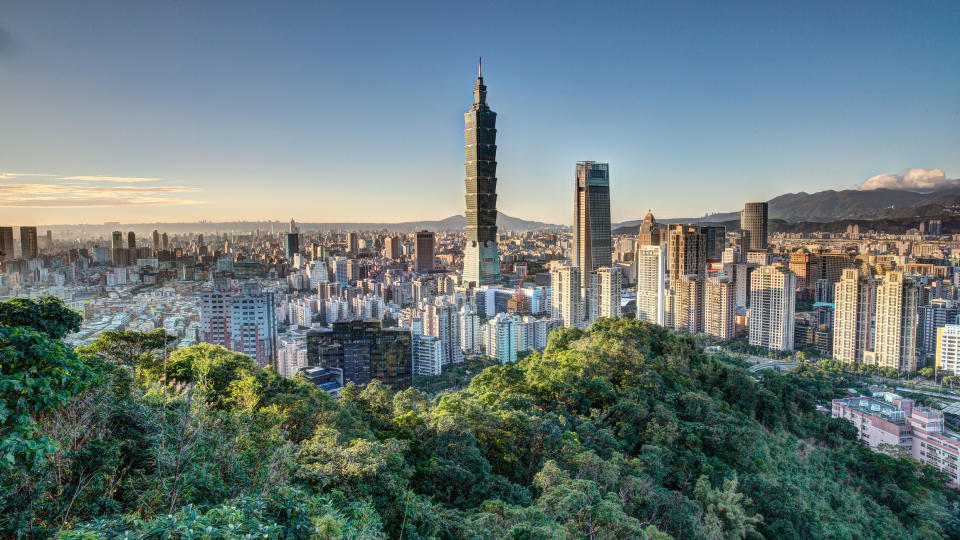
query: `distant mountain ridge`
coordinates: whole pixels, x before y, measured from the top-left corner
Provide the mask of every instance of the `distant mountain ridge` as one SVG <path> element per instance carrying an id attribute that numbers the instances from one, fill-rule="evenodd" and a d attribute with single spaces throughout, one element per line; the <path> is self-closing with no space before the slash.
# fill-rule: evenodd
<path id="1" fill-rule="evenodd" d="M 918 217 L 934 218 L 953 214 L 946 209 L 960 203 L 960 187 L 928 193 L 891 189 L 856 190 L 828 190 L 810 194 L 805 192 L 784 194 L 769 200 L 769 218 L 795 223 L 804 222 L 830 222 L 842 220 L 895 219 Z M 675 222 L 725 222 L 739 219 L 740 211 L 714 214 L 699 218 L 682 218 L 657 220 L 667 223 Z M 613 228 L 637 226 L 643 220 L 631 220 L 615 224 Z"/>

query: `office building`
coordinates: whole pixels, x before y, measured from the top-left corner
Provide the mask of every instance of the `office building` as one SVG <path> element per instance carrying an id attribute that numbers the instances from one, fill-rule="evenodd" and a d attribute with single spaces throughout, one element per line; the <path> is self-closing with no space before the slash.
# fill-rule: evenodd
<path id="1" fill-rule="evenodd" d="M 835 305 L 833 327 L 833 356 L 837 361 L 847 364 L 861 364 L 864 359 L 864 351 L 874 349 L 871 337 L 871 325 L 875 312 L 876 285 L 869 276 L 862 276 L 857 269 L 848 269 L 843 272 L 841 280 L 835 284 Z"/>
<path id="2" fill-rule="evenodd" d="M 313 365 L 342 370 L 344 383 L 352 382 L 361 386 L 376 380 L 396 391 L 408 388 L 412 385 L 413 369 L 413 342 L 411 329 L 402 328 L 382 328 L 380 321 L 351 320 L 333 322 L 328 329 L 311 330 L 307 332 L 308 362 Z"/>
<path id="3" fill-rule="evenodd" d="M 916 371 L 916 348 L 918 287 L 902 273 L 893 271 L 885 274 L 877 287 L 875 325 L 875 358 L 878 366 L 911 373 Z"/>
<path id="4" fill-rule="evenodd" d="M 741 217 L 741 232 L 743 241 L 743 245 L 746 251 L 766 251 L 768 247 L 767 240 L 768 236 L 768 203 L 764 202 L 746 202 Z"/>
<path id="5" fill-rule="evenodd" d="M 608 164 L 589 161 L 575 163 L 575 201 L 573 235 L 573 264 L 580 268 L 581 276 L 587 276 L 600 267 L 612 266 L 610 203 L 609 170 Z"/>
<path id="6" fill-rule="evenodd" d="M 658 243 L 641 245 L 636 252 L 637 261 L 636 314 L 638 320 L 664 325 L 666 265 L 666 247 Z"/>
<path id="7" fill-rule="evenodd" d="M 474 91 L 474 104 L 465 115 L 466 223 L 463 271 L 462 276 L 464 283 L 480 286 L 500 283 L 500 263 L 497 234 L 496 183 L 496 114 L 486 103 L 487 90 L 482 77 L 482 66 L 478 61 L 478 74 Z"/>
<path id="8" fill-rule="evenodd" d="M 169 239 L 168 235 L 165 231 L 161 236 L 161 241 L 162 249 L 166 251 L 169 250 Z"/>
<path id="9" fill-rule="evenodd" d="M 37 228 L 32 226 L 21 226 L 20 229 L 21 251 L 21 258 L 26 259 L 33 259 L 38 257 L 38 245 Z"/>
<path id="10" fill-rule="evenodd" d="M 718 338 L 723 341 L 732 340 L 735 336 L 735 299 L 736 294 L 735 285 L 726 279 L 716 276 L 708 279 L 704 282 L 704 333 Z"/>
<path id="11" fill-rule="evenodd" d="M 650 210 L 645 216 L 639 230 L 637 240 L 637 249 L 641 246 L 647 246 L 651 245 L 656 246 L 660 245 L 661 241 L 661 228 Z"/>
<path id="12" fill-rule="evenodd" d="M 725 226 L 700 226 L 702 236 L 703 234 L 705 245 L 705 257 L 708 262 L 721 262 L 725 247 L 726 231 Z"/>
<path id="13" fill-rule="evenodd" d="M 246 282 L 239 288 L 231 287 L 228 279 L 216 283 L 213 290 L 198 293 L 201 311 L 201 324 L 200 337 L 202 341 L 223 346 L 228 349 L 251 356 L 260 366 L 273 365 L 276 359 L 276 311 L 274 307 L 274 296 L 272 292 L 263 291 L 256 282 Z"/>
<path id="14" fill-rule="evenodd" d="M 160 251 L 161 247 L 160 242 L 160 234 L 158 230 L 154 230 L 152 233 L 153 250 L 155 254 Z"/>
<path id="15" fill-rule="evenodd" d="M 790 351 L 794 350 L 794 324 L 796 276 L 787 267 L 770 265 L 757 268 L 751 273 L 751 296 L 749 318 L 749 344 L 775 350 Z"/>
<path id="16" fill-rule="evenodd" d="M 134 231 L 129 231 L 127 234 L 127 248 L 130 250 L 136 250 L 136 236 Z"/>
<path id="17" fill-rule="evenodd" d="M 13 227 L 9 226 L 0 226 L 0 262 L 15 259 Z"/>
<path id="18" fill-rule="evenodd" d="M 424 230 L 414 233 L 414 260 L 415 270 L 420 271 L 429 271 L 434 269 L 435 257 L 435 236 L 433 232 Z"/>

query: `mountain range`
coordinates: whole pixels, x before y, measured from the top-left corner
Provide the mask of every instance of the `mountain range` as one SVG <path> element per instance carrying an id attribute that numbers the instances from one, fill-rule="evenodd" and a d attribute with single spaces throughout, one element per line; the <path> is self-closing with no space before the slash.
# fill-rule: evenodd
<path id="1" fill-rule="evenodd" d="M 928 218 L 939 218 L 954 215 L 950 208 L 960 205 L 960 187 L 929 193 L 921 193 L 907 190 L 887 189 L 857 190 L 829 190 L 813 193 L 800 192 L 784 194 L 769 200 L 769 218 L 789 223 L 812 222 L 823 223 L 844 220 L 860 220 Z M 740 211 L 706 215 L 699 218 L 675 218 L 657 220 L 666 223 L 689 222 L 703 222 L 718 223 L 739 220 Z M 639 225 L 643 220 L 631 220 L 615 224 L 613 228 L 631 228 Z"/>

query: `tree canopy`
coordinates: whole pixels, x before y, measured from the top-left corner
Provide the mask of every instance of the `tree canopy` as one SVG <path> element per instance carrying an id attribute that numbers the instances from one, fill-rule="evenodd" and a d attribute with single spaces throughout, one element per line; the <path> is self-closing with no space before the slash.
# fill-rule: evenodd
<path id="1" fill-rule="evenodd" d="M 164 338 L 129 355 L 77 354 L 33 328 L 3 326 L 3 378 L 57 372 L 58 379 L 32 388 L 41 401 L 15 410 L 34 424 L 32 437 L 47 437 L 32 459 L 15 458 L 5 470 L 0 501 L 0 537 L 139 538 L 253 537 L 290 538 L 717 538 L 954 538 L 960 536 L 959 500 L 941 472 L 862 446 L 851 423 L 819 413 L 815 405 L 838 395 L 853 382 L 842 373 L 805 366 L 790 374 L 764 373 L 760 380 L 721 355 L 706 355 L 695 339 L 635 320 L 603 319 L 587 330 L 554 330 L 546 350 L 512 364 L 487 367 L 463 388 L 431 396 L 414 387 L 395 394 L 379 383 L 344 388 L 336 401 L 302 378 L 284 378 L 243 356 L 209 344 L 187 347 L 168 355 L 165 372 L 157 360 Z M 4 408 L 14 410 L 22 396 L 4 392 Z M 3 440 L 19 434 L 4 420 Z M 89 350 L 111 351 L 106 342 Z"/>

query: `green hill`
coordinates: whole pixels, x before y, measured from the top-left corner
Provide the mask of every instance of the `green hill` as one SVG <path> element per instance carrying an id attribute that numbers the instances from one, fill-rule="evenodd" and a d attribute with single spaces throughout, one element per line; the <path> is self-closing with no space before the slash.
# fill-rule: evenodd
<path id="1" fill-rule="evenodd" d="M 336 401 L 301 379 L 291 380 L 255 366 L 249 358 L 207 344 L 183 349 L 162 360 L 163 334 L 106 333 L 92 347 L 73 353 L 58 341 L 80 321 L 51 299 L 42 311 L 31 300 L 0 305 L 0 536 L 82 538 L 669 538 L 947 538 L 960 536 L 957 492 L 944 487 L 945 476 L 935 470 L 873 452 L 856 442 L 853 424 L 818 413 L 816 405 L 854 383 L 841 374 L 809 370 L 754 379 L 735 360 L 706 355 L 693 338 L 630 319 L 601 320 L 587 332 L 565 328 L 551 333 L 548 348 L 513 365 L 486 368 L 466 388 L 430 399 L 416 388 L 394 394 L 379 384 L 346 389 Z"/>

